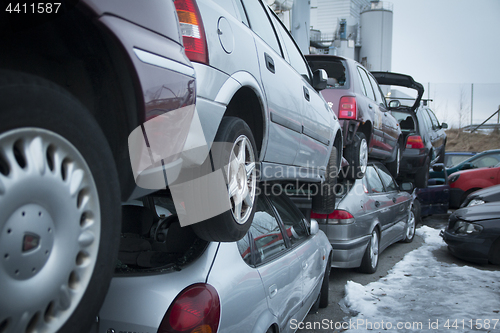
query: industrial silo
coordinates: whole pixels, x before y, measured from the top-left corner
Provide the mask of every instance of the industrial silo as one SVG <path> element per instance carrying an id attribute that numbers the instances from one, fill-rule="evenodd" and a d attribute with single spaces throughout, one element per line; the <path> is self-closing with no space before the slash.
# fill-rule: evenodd
<path id="1" fill-rule="evenodd" d="M 392 3 L 380 1 L 371 1 L 371 3 L 363 8 L 360 17 L 361 29 L 361 46 L 359 60 L 369 71 L 391 71 L 391 65 L 392 41 L 393 19 L 393 7 Z"/>

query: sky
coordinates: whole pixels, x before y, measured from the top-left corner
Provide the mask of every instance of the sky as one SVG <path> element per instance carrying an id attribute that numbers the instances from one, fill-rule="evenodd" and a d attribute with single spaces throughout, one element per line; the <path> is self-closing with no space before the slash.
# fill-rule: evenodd
<path id="1" fill-rule="evenodd" d="M 500 103 L 500 64 L 498 60 L 500 53 L 500 0 L 389 0 L 393 5 L 393 14 L 392 71 L 413 75 L 415 80 L 424 84 L 426 91 L 430 81 L 430 98 L 435 100 L 431 104 L 441 121 L 447 121 L 456 126 L 458 125 L 459 100 L 462 95 L 462 105 L 468 115 L 461 123 L 470 124 L 470 109 L 471 83 L 474 83 L 473 108 L 473 122 L 480 122 L 497 110 Z M 427 91 L 424 97 L 428 97 Z"/>
<path id="2" fill-rule="evenodd" d="M 436 260 L 432 252 L 446 246 L 439 234 L 439 230 L 422 225 L 416 232 L 424 238 L 425 242 L 420 248 L 406 254 L 404 258 L 394 266 L 387 276 L 364 286 L 349 280 L 345 287 L 345 297 L 341 302 L 341 306 L 345 312 L 351 315 L 349 332 L 434 332 L 465 332 L 474 331 L 495 332 L 500 331 L 500 271 L 486 271 L 465 265 L 461 267 L 454 264 L 443 263 Z"/>

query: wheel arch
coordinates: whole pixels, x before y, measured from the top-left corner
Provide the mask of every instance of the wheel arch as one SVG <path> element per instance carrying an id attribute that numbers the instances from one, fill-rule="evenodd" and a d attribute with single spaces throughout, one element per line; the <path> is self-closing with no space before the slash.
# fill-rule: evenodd
<path id="1" fill-rule="evenodd" d="M 70 93 L 83 104 L 97 122 L 102 130 L 114 155 L 114 159 L 120 180 L 122 199 L 127 197 L 135 186 L 130 167 L 127 140 L 129 133 L 144 120 L 144 112 L 137 112 L 137 108 L 145 102 L 136 99 L 143 94 L 137 83 L 138 78 L 131 63 L 121 45 L 107 28 L 80 10 L 74 10 L 69 12 L 60 19 L 51 21 L 28 33 L 1 35 L 0 40 L 5 47 L 0 57 L 1 68 L 31 74 L 55 83 Z"/>
<path id="2" fill-rule="evenodd" d="M 372 138 L 373 128 L 371 121 L 366 121 L 366 122 L 359 125 L 358 131 L 360 131 L 364 134 L 367 141 L 368 146 L 369 146 Z"/>

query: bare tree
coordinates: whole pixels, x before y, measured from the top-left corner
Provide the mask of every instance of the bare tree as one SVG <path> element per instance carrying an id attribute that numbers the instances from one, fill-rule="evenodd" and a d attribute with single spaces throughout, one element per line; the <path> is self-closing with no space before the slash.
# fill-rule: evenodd
<path id="1" fill-rule="evenodd" d="M 459 125 L 459 129 L 460 131 L 464 125 L 465 127 L 466 119 L 467 119 L 469 114 L 470 114 L 470 105 L 467 104 L 466 93 L 465 87 L 466 86 L 462 85 L 460 86 L 459 99 L 458 117 Z"/>

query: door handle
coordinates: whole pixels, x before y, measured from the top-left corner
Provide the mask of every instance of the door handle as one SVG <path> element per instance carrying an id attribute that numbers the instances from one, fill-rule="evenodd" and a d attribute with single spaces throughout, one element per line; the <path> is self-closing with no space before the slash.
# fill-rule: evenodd
<path id="1" fill-rule="evenodd" d="M 276 284 L 274 284 L 269 287 L 269 297 L 272 298 L 276 295 L 278 290 Z"/>
<path id="2" fill-rule="evenodd" d="M 375 207 L 378 207 L 376 208 L 380 207 L 380 202 L 379 201 L 375 201 Z"/>
<path id="3" fill-rule="evenodd" d="M 310 101 L 310 97 L 308 89 L 305 87 L 303 87 L 304 92 L 304 96 L 307 101 Z"/>
<path id="4" fill-rule="evenodd" d="M 302 263 L 302 267 L 305 271 L 307 269 L 308 265 L 309 264 L 305 261 L 303 261 Z"/>
<path id="5" fill-rule="evenodd" d="M 368 106 L 371 110 L 373 108 L 372 104 L 368 104 Z"/>
<path id="6" fill-rule="evenodd" d="M 274 74 L 275 72 L 275 68 L 274 61 L 270 55 L 266 53 L 264 53 L 266 65 L 267 69 Z"/>

